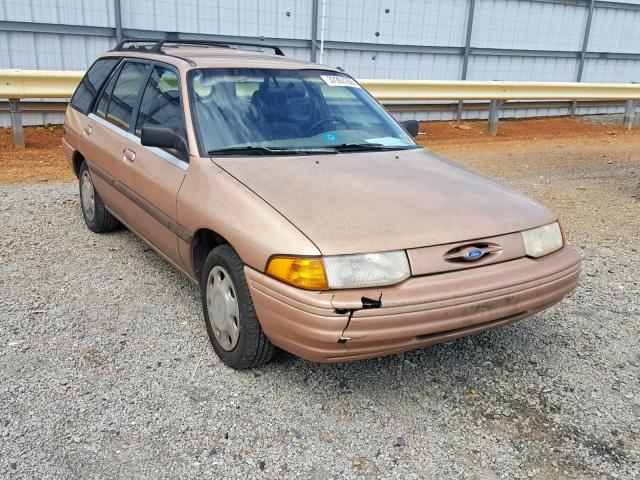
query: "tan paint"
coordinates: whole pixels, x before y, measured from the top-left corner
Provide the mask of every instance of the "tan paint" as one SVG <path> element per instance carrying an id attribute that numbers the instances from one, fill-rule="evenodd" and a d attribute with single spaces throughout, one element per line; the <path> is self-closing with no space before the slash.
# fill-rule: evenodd
<path id="1" fill-rule="evenodd" d="M 113 175 L 120 180 L 129 188 L 134 191 L 172 220 L 176 220 L 177 216 L 176 199 L 181 185 L 185 176 L 185 171 L 130 140 L 125 140 L 123 147 L 136 156 L 133 161 L 124 156 L 124 151 L 117 164 L 117 173 Z M 175 262 L 184 265 L 178 251 L 177 234 L 167 225 L 145 212 L 144 220 L 135 222 L 136 230 L 161 251 Z"/>
<path id="2" fill-rule="evenodd" d="M 411 278 L 397 286 L 380 289 L 355 290 L 320 294 L 296 289 L 249 268 L 245 270 L 255 307 L 266 335 L 278 346 L 299 356 L 313 361 L 330 362 L 374 357 L 418 348 L 501 325 L 505 319 L 509 322 L 524 318 L 559 301 L 576 286 L 580 271 L 580 259 L 573 247 L 565 247 L 559 251 L 537 260 L 525 258 L 472 269 Z M 377 298 L 381 294 L 382 308 L 355 311 L 347 328 L 349 313 L 337 314 L 336 307 L 357 306 L 361 297 Z M 338 341 L 343 335 L 351 340 L 343 344 Z"/>
<path id="3" fill-rule="evenodd" d="M 302 157 L 215 158 L 215 162 L 261 196 L 313 240 L 323 254 L 328 255 L 409 249 L 489 237 L 519 231 L 553 222 L 557 218 L 543 207 L 522 195 L 496 182 L 422 149 L 408 151 L 359 153 Z"/>
<path id="4" fill-rule="evenodd" d="M 231 244 L 246 264 L 263 272 L 270 256 L 277 252 L 278 246 L 285 251 L 293 251 L 301 255 L 319 255 L 317 248 L 287 219 L 276 212 L 259 197 L 206 158 L 192 158 L 178 198 L 177 217 L 179 223 L 194 233 L 203 228 L 214 230 Z M 183 244 L 182 251 L 187 250 Z"/>
<path id="5" fill-rule="evenodd" d="M 525 250 L 524 241 L 520 233 L 513 233 L 504 235 L 475 240 L 412 249 L 406 250 L 413 275 L 422 275 L 470 268 L 474 268 L 515 259 L 525 256 Z M 451 261 L 446 258 L 447 253 L 457 248 L 469 245 L 483 245 L 485 244 L 494 244 L 500 247 L 498 251 L 486 255 L 479 260 L 471 262 L 463 261 Z"/>
<path id="6" fill-rule="evenodd" d="M 251 295 L 264 331 L 275 344 L 295 354 L 315 361 L 343 361 L 396 353 L 467 335 L 516 321 L 557 302 L 576 286 L 580 270 L 580 258 L 570 246 L 538 259 L 527 258 L 519 231 L 553 222 L 557 217 L 540 205 L 495 181 L 426 150 L 285 157 L 199 158 L 186 89 L 181 88 L 190 156 L 186 171 L 134 142 L 130 134 L 121 134 L 70 108 L 65 116 L 64 152 L 70 162 L 78 151 L 92 164 L 92 180 L 110 211 L 196 283 L 190 238 L 201 229 L 210 229 L 226 239 L 243 259 Z M 291 287 L 262 273 L 273 254 L 320 255 L 406 249 L 414 277 L 392 287 L 322 292 L 307 291 Z M 234 50 L 183 47 L 164 50 L 183 57 L 127 51 L 126 56 L 156 60 L 176 67 L 184 87 L 188 70 L 195 67 L 312 68 L 333 69 L 291 59 Z M 499 245 L 499 250 L 472 264 L 450 262 L 443 257 L 451 250 L 477 241 Z M 362 297 L 382 301 L 382 308 L 362 310 Z M 134 162 L 125 155 L 127 149 L 135 154 Z"/>
<path id="7" fill-rule="evenodd" d="M 113 175 L 113 171 L 119 162 L 124 148 L 124 137 L 121 135 L 86 116 L 77 114 L 82 119 L 78 125 L 82 137 L 79 150 L 85 159 Z M 99 178 L 92 174 L 92 179 L 96 189 L 110 210 L 119 217 L 130 223 L 128 212 L 131 208 L 131 204 L 122 193 L 102 178 Z M 74 110 L 68 107 L 68 111 Z M 69 125 L 66 130 L 70 130 Z"/>

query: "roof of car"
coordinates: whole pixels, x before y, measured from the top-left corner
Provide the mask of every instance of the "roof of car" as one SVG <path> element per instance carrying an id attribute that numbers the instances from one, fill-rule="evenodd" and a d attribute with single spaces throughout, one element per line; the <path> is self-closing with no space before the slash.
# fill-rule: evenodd
<path id="1" fill-rule="evenodd" d="M 242 45 L 236 48 L 235 44 L 223 45 L 202 45 L 185 43 L 181 44 L 174 44 L 168 41 L 166 46 L 162 45 L 155 49 L 151 47 L 117 48 L 109 52 L 108 56 L 124 56 L 140 58 L 147 58 L 167 62 L 185 68 L 271 68 L 294 69 L 322 69 L 335 71 L 340 70 L 333 67 L 287 57 L 278 49 L 279 54 L 270 54 L 268 50 L 275 47 L 258 45 L 254 46 Z"/>

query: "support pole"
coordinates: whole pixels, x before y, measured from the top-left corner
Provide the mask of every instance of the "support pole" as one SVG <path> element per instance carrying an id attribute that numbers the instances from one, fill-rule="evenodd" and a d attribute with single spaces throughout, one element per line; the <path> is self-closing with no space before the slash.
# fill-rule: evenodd
<path id="1" fill-rule="evenodd" d="M 488 131 L 490 135 L 495 136 L 497 135 L 500 109 L 502 105 L 503 101 L 501 100 L 491 100 L 490 105 L 489 116 Z"/>
<path id="2" fill-rule="evenodd" d="M 465 44 L 463 61 L 461 79 L 466 81 L 468 70 L 468 65 L 470 53 L 470 49 L 473 27 L 475 4 L 475 0 L 469 0 L 469 4 L 467 20 Z M 462 117 L 463 107 L 463 101 L 459 101 L 458 104 L 456 119 L 460 121 Z"/>
<path id="3" fill-rule="evenodd" d="M 19 99 L 9 99 L 10 114 L 15 148 L 18 149 L 24 149 L 25 147 L 24 134 L 22 120 L 22 114 L 20 108 L 20 103 Z"/>
<path id="4" fill-rule="evenodd" d="M 318 0 L 312 0 L 312 16 L 311 31 L 310 54 L 310 61 L 316 63 L 317 53 L 318 27 L 318 15 L 319 5 Z"/>
<path id="5" fill-rule="evenodd" d="M 326 0 L 322 0 L 321 26 L 320 33 L 320 44 L 319 59 L 319 63 L 322 64 L 324 59 L 324 48 L 325 26 L 325 22 L 326 4 Z"/>
<path id="6" fill-rule="evenodd" d="M 625 112 L 624 116 L 624 120 L 623 122 L 627 129 L 632 129 L 633 125 L 636 107 L 636 100 L 628 100 L 626 104 Z"/>
<path id="7" fill-rule="evenodd" d="M 576 77 L 577 82 L 582 82 L 583 73 L 585 60 L 588 47 L 589 40 L 595 4 L 595 0 L 590 0 L 588 14 L 584 32 L 578 67 L 577 78 Z M 570 112 L 570 116 L 572 119 L 575 115 L 577 106 L 577 101 L 575 100 L 571 102 Z"/>
<path id="8" fill-rule="evenodd" d="M 116 43 L 119 43 L 123 40 L 122 27 L 121 3 L 120 0 L 114 0 L 114 9 L 115 23 Z"/>

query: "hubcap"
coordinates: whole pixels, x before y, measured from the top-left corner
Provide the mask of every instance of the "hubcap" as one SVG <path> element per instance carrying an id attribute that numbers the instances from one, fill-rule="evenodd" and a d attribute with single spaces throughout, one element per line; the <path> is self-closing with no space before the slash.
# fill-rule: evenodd
<path id="1" fill-rule="evenodd" d="M 92 221 L 94 219 L 95 211 L 95 205 L 94 188 L 88 171 L 85 171 L 82 176 L 81 181 L 81 192 L 82 208 L 85 215 L 88 221 Z"/>
<path id="2" fill-rule="evenodd" d="M 219 266 L 215 266 L 209 274 L 207 282 L 206 299 L 209 318 L 214 335 L 220 345 L 224 350 L 229 351 L 233 350 L 238 342 L 240 330 L 239 327 L 239 310 L 236 292 L 231 278 L 225 269 Z"/>

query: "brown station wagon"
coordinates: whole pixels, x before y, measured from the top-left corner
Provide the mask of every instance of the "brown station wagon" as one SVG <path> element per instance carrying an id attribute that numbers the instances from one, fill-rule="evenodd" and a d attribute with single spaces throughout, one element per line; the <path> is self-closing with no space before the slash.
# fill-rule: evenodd
<path id="1" fill-rule="evenodd" d="M 567 244 L 556 216 L 535 202 L 506 187 L 417 145 L 411 137 L 417 134 L 417 121 L 398 123 L 351 77 L 336 68 L 286 58 L 276 46 L 273 55 L 261 52 L 265 45 L 219 44 L 210 42 L 126 41 L 96 61 L 80 83 L 66 112 L 63 149 L 79 181 L 81 207 L 87 226 L 94 232 L 109 232 L 124 224 L 201 288 L 205 322 L 213 348 L 224 362 L 237 370 L 268 362 L 277 347 L 318 363 L 347 361 L 403 352 L 512 323 L 557 303 L 577 285 L 580 271 L 579 255 Z"/>

